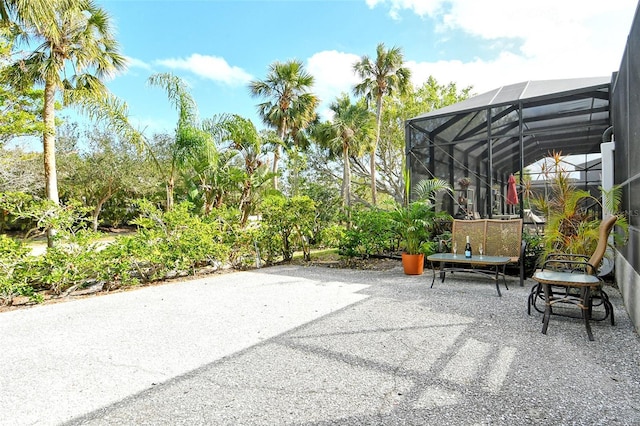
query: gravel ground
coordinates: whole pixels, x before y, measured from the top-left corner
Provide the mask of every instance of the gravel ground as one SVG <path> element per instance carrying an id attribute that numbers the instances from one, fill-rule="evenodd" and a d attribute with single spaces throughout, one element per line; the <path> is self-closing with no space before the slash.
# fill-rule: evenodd
<path id="1" fill-rule="evenodd" d="M 526 315 L 526 298 L 533 281 L 520 288 L 516 277 L 511 277 L 500 298 L 491 279 L 458 273 L 431 287 L 431 270 L 420 276 L 405 276 L 399 266 L 381 270 L 355 270 L 291 265 L 210 277 L 113 295 L 0 314 L 0 333 L 3 337 L 3 374 L 0 380 L 0 424 L 6 424 L 179 425 L 458 425 L 511 424 L 640 425 L 640 342 L 615 288 L 606 288 L 616 313 L 616 326 L 605 321 L 592 323 L 595 342 L 589 342 L 581 320 L 553 316 L 547 335 L 541 334 L 541 314 Z"/>

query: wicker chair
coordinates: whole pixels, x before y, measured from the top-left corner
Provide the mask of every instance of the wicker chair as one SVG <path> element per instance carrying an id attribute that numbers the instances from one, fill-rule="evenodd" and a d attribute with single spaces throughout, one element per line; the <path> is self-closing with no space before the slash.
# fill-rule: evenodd
<path id="1" fill-rule="evenodd" d="M 581 310 L 581 314 L 590 341 L 594 340 L 589 321 L 592 319 L 593 307 L 599 305 L 603 305 L 605 310 L 604 316 L 600 320 L 610 317 L 611 325 L 615 324 L 613 308 L 606 293 L 602 288 L 603 282 L 597 275 L 597 271 L 607 249 L 609 235 L 617 220 L 617 216 L 611 216 L 601 222 L 599 229 L 599 239 L 597 247 L 591 257 L 568 254 L 551 254 L 545 260 L 540 270 L 536 271 L 532 278 L 538 283 L 531 289 L 528 299 L 528 312 L 530 316 L 532 307 L 538 311 L 544 313 L 542 333 L 546 334 L 550 317 L 553 313 L 553 306 L 559 303 L 577 305 Z M 539 300 L 545 301 L 545 311 L 540 310 L 535 303 Z"/>

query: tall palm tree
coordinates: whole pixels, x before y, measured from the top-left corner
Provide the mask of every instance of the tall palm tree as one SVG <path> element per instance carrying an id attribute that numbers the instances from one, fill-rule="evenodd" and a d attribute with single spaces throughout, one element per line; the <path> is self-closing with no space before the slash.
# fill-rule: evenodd
<path id="1" fill-rule="evenodd" d="M 405 93 L 410 86 L 410 78 L 411 74 L 408 68 L 403 67 L 403 57 L 402 50 L 398 47 L 393 47 L 387 50 L 384 43 L 379 43 L 376 50 L 376 58 L 373 60 L 366 55 L 361 57 L 360 61 L 354 64 L 354 71 L 362 81 L 354 87 L 354 95 L 364 95 L 368 101 L 375 101 L 376 111 L 376 137 L 370 153 L 370 163 L 372 203 L 376 205 L 377 201 L 376 174 L 375 169 L 377 147 L 380 141 L 380 134 L 383 100 L 384 96 L 393 94 L 395 92 Z"/>
<path id="2" fill-rule="evenodd" d="M 316 138 L 320 144 L 326 147 L 332 152 L 338 153 L 342 156 L 343 164 L 343 181 L 342 185 L 343 203 L 346 208 L 351 207 L 351 175 L 350 156 L 355 155 L 361 155 L 364 147 L 369 143 L 368 133 L 372 126 L 369 111 L 363 102 L 352 104 L 348 95 L 344 93 L 329 106 L 334 114 L 333 121 L 323 123 L 317 127 L 315 134 Z"/>
<path id="3" fill-rule="evenodd" d="M 34 49 L 15 62 L 6 69 L 6 77 L 12 84 L 20 86 L 44 85 L 44 97 L 43 120 L 45 129 L 43 133 L 43 149 L 46 197 L 59 204 L 55 151 L 55 103 L 57 94 L 62 93 L 66 102 L 74 99 L 69 93 L 76 91 L 98 94 L 108 92 L 101 80 L 126 67 L 125 58 L 118 51 L 118 44 L 114 37 L 109 15 L 92 0 L 54 0 L 48 1 L 38 0 L 32 1 L 4 0 L 0 14 L 5 22 L 5 17 L 19 27 L 29 46 L 35 44 Z M 69 76 L 70 69 L 74 74 Z"/>
<path id="4" fill-rule="evenodd" d="M 318 104 L 318 98 L 308 91 L 313 87 L 314 79 L 312 75 L 306 72 L 302 63 L 296 60 L 292 60 L 284 63 L 275 62 L 270 65 L 267 77 L 263 80 L 252 81 L 249 86 L 251 95 L 255 97 L 266 98 L 265 102 L 258 104 L 258 112 L 265 124 L 275 128 L 281 141 L 285 143 L 294 124 L 299 128 L 305 127 L 315 119 L 315 109 Z M 278 171 L 278 162 L 280 158 L 280 145 L 276 145 L 274 149 L 273 168 L 273 188 L 278 189 L 277 175 Z"/>

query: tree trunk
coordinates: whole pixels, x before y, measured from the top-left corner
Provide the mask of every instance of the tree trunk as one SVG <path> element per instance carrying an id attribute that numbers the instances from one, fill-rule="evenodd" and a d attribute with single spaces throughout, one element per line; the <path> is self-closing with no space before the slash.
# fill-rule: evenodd
<path id="1" fill-rule="evenodd" d="M 43 155 L 44 159 L 45 189 L 47 198 L 59 204 L 55 150 L 55 87 L 53 83 L 47 82 L 45 86 L 44 101 L 44 109 L 43 114 L 45 126 L 43 136 Z"/>
<path id="2" fill-rule="evenodd" d="M 280 157 L 280 145 L 276 145 L 274 152 L 274 162 L 272 170 L 274 174 L 273 179 L 273 185 L 275 190 L 278 190 L 278 164 Z M 286 133 L 285 125 L 283 123 L 280 127 L 278 136 L 283 143 Z"/>
<path id="3" fill-rule="evenodd" d="M 290 261 L 292 258 L 292 253 L 290 249 L 290 243 L 289 239 L 290 233 L 286 232 L 282 233 L 283 242 L 282 240 L 283 246 L 283 260 L 286 261 Z"/>
<path id="4" fill-rule="evenodd" d="M 113 188 L 110 182 L 108 193 L 102 198 L 98 201 L 95 208 L 93 212 L 92 218 L 93 230 L 95 233 L 98 229 L 98 219 L 101 212 L 103 206 L 114 194 Z"/>
<path id="5" fill-rule="evenodd" d="M 240 200 L 240 208 L 242 213 L 241 222 L 241 227 L 245 226 L 249 216 L 251 204 L 250 202 L 251 192 L 252 185 L 250 180 L 247 180 L 244 185 L 243 191 Z"/>
<path id="6" fill-rule="evenodd" d="M 217 208 L 221 208 L 223 204 L 224 198 L 224 197 L 222 192 L 218 192 L 215 197 L 214 206 Z"/>
<path id="7" fill-rule="evenodd" d="M 343 177 L 343 189 L 344 203 L 346 208 L 350 208 L 351 203 L 350 188 L 351 173 L 350 170 L 350 163 L 348 145 L 343 143 L 343 160 L 344 164 Z"/>
<path id="8" fill-rule="evenodd" d="M 173 175 L 171 175 L 168 182 L 167 181 L 166 191 L 167 195 L 166 206 L 166 210 L 167 212 L 172 210 L 173 206 L 173 195 L 175 183 Z"/>
<path id="9" fill-rule="evenodd" d="M 273 178 L 273 186 L 275 190 L 278 190 L 278 164 L 280 157 L 280 146 L 276 146 L 274 151 L 274 155 L 273 160 L 274 161 L 272 169 L 274 175 Z"/>
<path id="10" fill-rule="evenodd" d="M 43 119 L 44 123 L 43 140 L 43 151 L 45 184 L 45 193 L 47 198 L 57 204 L 59 204 L 59 199 L 57 179 L 57 174 L 55 150 L 55 94 L 56 90 L 54 82 L 46 81 L 45 85 L 44 98 Z M 53 247 L 53 238 L 55 234 L 55 229 L 47 229 L 47 243 L 48 247 Z"/>
<path id="11" fill-rule="evenodd" d="M 382 97 L 383 96 L 379 95 L 376 101 L 376 136 L 374 145 L 371 151 L 370 163 L 372 204 L 376 207 L 377 201 L 376 171 L 375 169 L 377 148 L 379 144 L 381 128 Z"/>
<path id="12" fill-rule="evenodd" d="M 211 202 L 209 196 L 206 196 L 204 204 L 204 212 L 205 216 L 206 216 L 210 215 L 213 209 L 213 202 Z"/>
<path id="13" fill-rule="evenodd" d="M 98 220 L 103 204 L 102 202 L 99 202 L 96 206 L 93 212 L 92 217 L 92 228 L 94 232 L 97 232 L 98 228 Z"/>

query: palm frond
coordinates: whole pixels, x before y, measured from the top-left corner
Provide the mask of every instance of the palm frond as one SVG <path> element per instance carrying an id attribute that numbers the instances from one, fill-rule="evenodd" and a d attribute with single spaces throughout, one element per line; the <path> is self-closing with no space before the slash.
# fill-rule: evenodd
<path id="1" fill-rule="evenodd" d="M 614 213 L 618 212 L 622 201 L 623 193 L 621 185 L 615 185 L 609 190 L 604 190 L 601 186 L 599 188 L 603 195 L 604 201 L 604 205 L 605 209 L 609 212 Z"/>
<path id="2" fill-rule="evenodd" d="M 450 184 L 446 181 L 437 177 L 432 179 L 424 179 L 417 183 L 414 189 L 414 194 L 418 200 L 429 200 L 435 202 L 435 198 L 436 194 L 442 191 L 447 191 L 453 194 L 453 190 Z"/>

